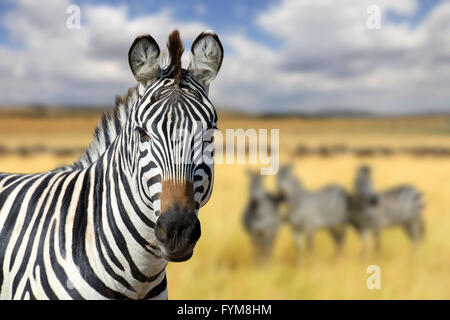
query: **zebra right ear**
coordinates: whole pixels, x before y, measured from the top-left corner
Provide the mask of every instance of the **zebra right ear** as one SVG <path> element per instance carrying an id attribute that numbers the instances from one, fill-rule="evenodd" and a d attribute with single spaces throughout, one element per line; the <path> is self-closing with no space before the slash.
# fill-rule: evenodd
<path id="1" fill-rule="evenodd" d="M 133 74 L 137 81 L 145 86 L 151 82 L 159 75 L 160 71 L 160 67 L 158 63 L 158 58 L 160 54 L 160 50 L 158 45 L 154 39 L 149 35 L 143 35 L 136 38 L 130 48 L 128 53 L 128 57 L 129 65 Z"/>
<path id="2" fill-rule="evenodd" d="M 191 61 L 188 69 L 193 75 L 196 80 L 200 82 L 203 86 L 207 87 L 216 76 L 221 66 L 223 58 L 223 47 L 218 37 L 214 31 L 210 30 L 206 30 L 199 35 L 192 44 L 191 53 Z"/>

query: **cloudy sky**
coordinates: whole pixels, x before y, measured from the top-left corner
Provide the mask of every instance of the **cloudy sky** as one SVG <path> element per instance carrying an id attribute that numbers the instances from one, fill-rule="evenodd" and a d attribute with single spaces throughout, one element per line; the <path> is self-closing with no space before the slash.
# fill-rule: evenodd
<path id="1" fill-rule="evenodd" d="M 217 106 L 233 109 L 243 109 L 253 112 L 272 112 L 315 111 L 323 109 L 349 109 L 387 113 L 450 111 L 450 1 L 428 0 L 244 0 L 217 1 L 195 0 L 158 1 L 154 0 L 131 1 L 45 0 L 0 0 L 0 104 L 15 105 L 33 103 L 73 105 L 111 104 L 116 94 L 124 93 L 134 82 L 127 61 L 127 51 L 136 35 L 149 32 L 164 48 L 168 34 L 175 28 L 179 29 L 185 43 L 184 67 L 188 65 L 190 44 L 203 29 L 214 29 L 221 39 L 225 50 L 225 56 L 221 71 L 211 87 L 210 96 Z M 80 7 L 81 29 L 67 28 L 68 9 L 71 4 Z M 381 12 L 380 29 L 367 28 L 373 12 L 367 9 L 374 4 Z"/>

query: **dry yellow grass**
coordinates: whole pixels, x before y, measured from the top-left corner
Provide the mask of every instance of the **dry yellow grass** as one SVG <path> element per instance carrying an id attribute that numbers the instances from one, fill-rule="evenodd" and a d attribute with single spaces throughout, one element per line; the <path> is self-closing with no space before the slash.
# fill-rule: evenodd
<path id="1" fill-rule="evenodd" d="M 447 239 L 450 225 L 448 193 L 450 189 L 450 165 L 447 160 L 419 160 L 408 157 L 396 157 L 392 159 L 380 158 L 368 162 L 376 168 L 375 175 L 376 185 L 381 188 L 388 187 L 400 182 L 412 182 L 424 191 L 428 204 L 425 212 L 427 227 L 427 236 L 423 245 L 415 251 L 401 230 L 388 230 L 383 233 L 382 240 L 383 249 L 380 255 L 371 254 L 365 259 L 360 258 L 361 241 L 353 231 L 349 232 L 344 255 L 336 260 L 334 256 L 333 244 L 326 233 L 318 234 L 315 253 L 304 256 L 303 264 L 297 260 L 289 228 L 284 226 L 277 240 L 273 262 L 261 267 L 253 264 L 251 246 L 241 227 L 241 214 L 245 205 L 247 194 L 246 181 L 243 168 L 221 166 L 217 168 L 215 190 L 209 204 L 200 212 L 203 234 L 192 260 L 184 264 L 170 265 L 168 275 L 171 298 L 201 299 L 205 298 L 242 299 L 252 298 L 259 299 L 346 299 L 350 298 L 383 299 L 450 298 L 450 275 L 448 271 L 450 260 L 450 244 Z M 308 188 L 314 189 L 331 182 L 338 182 L 348 187 L 359 162 L 352 157 L 343 157 L 326 160 L 316 157 L 307 157 L 296 162 L 297 173 L 304 181 Z M 373 291 L 366 289 L 366 267 L 373 264 L 380 265 L 382 274 L 382 289 Z"/>
<path id="2" fill-rule="evenodd" d="M 355 168 L 363 162 L 375 167 L 374 176 L 376 186 L 381 189 L 405 182 L 414 184 L 424 192 L 427 203 L 425 214 L 427 232 L 424 244 L 415 250 L 401 230 L 394 229 L 383 232 L 381 254 L 372 253 L 366 258 L 360 257 L 361 243 L 356 233 L 349 231 L 343 257 L 335 259 L 333 245 L 327 234 L 322 232 L 317 235 L 316 250 L 299 261 L 294 248 L 289 228 L 284 225 L 277 240 L 273 258 L 268 264 L 258 266 L 253 263 L 251 245 L 241 226 L 241 215 L 247 200 L 247 183 L 244 165 L 217 165 L 214 190 L 210 201 L 200 212 L 202 236 L 190 261 L 178 264 L 170 264 L 168 268 L 169 298 L 174 299 L 363 299 L 450 299 L 450 234 L 450 158 L 416 158 L 406 155 L 361 159 L 348 154 L 329 158 L 314 156 L 295 158 L 296 172 L 308 188 L 315 189 L 329 183 L 340 183 L 350 190 Z M 280 128 L 281 161 L 292 160 L 292 152 L 298 144 L 316 145 L 340 143 L 357 146 L 410 146 L 417 145 L 450 146 L 450 137 L 448 133 L 449 117 L 431 117 L 407 119 L 336 119 L 332 120 L 302 119 L 261 119 L 228 117 L 224 115 L 219 124 L 219 128 Z M 0 120 L 0 143 L 6 145 L 23 145 L 44 144 L 54 146 L 86 146 L 89 142 L 97 118 L 48 120 L 30 119 L 4 119 Z M 73 161 L 71 157 L 57 157 L 53 155 L 41 155 L 25 158 L 16 156 L 0 155 L 0 171 L 23 172 L 43 171 Z M 382 290 L 368 290 L 366 286 L 366 267 L 372 264 L 381 266 Z M 273 176 L 267 179 L 268 188 L 273 188 Z"/>

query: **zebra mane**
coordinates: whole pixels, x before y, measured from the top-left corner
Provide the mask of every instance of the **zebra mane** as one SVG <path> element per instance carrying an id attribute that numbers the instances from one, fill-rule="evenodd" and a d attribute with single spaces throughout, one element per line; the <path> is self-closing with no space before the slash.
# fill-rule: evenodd
<path id="1" fill-rule="evenodd" d="M 178 30 L 174 30 L 169 36 L 167 44 L 167 48 L 168 54 L 170 61 L 169 70 L 175 81 L 175 83 L 178 83 L 181 77 L 182 73 L 182 69 L 181 58 L 184 51 L 184 48 L 181 40 L 180 35 Z"/>
<path id="2" fill-rule="evenodd" d="M 81 169 L 86 167 L 90 164 L 95 161 L 103 154 L 118 135 L 126 122 L 131 109 L 138 98 L 138 88 L 136 87 L 129 88 L 128 92 L 124 96 L 117 95 L 115 101 L 115 105 L 114 109 L 104 112 L 101 117 L 100 121 L 95 128 L 92 141 L 84 152 L 70 167 L 74 169 Z"/>

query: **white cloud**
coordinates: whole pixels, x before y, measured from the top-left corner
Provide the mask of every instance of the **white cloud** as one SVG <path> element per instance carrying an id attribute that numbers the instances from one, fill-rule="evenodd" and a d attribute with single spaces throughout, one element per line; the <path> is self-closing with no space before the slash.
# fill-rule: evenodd
<path id="1" fill-rule="evenodd" d="M 394 11 L 404 16 L 412 16 L 417 9 L 416 0 L 339 0 L 284 0 L 275 3 L 255 18 L 254 25 L 278 42 L 279 46 L 273 47 L 257 41 L 235 25 L 232 32 L 219 33 L 225 47 L 225 56 L 222 69 L 211 89 L 211 97 L 216 105 L 255 111 L 302 110 L 314 110 L 334 107 L 393 112 L 425 111 L 429 108 L 450 110 L 450 96 L 447 89 L 450 85 L 450 3 L 441 3 L 418 26 L 388 21 L 386 12 Z M 79 31 L 66 29 L 68 1 L 42 1 L 20 0 L 12 10 L 6 13 L 3 22 L 18 46 L 0 48 L 0 87 L 2 91 L 1 103 L 82 103 L 86 104 L 111 103 L 115 95 L 125 92 L 134 82 L 127 61 L 127 51 L 135 36 L 142 33 L 150 33 L 163 48 L 170 31 L 177 27 L 188 45 L 203 30 L 209 27 L 196 19 L 178 21 L 170 8 L 130 18 L 126 6 L 89 5 L 81 7 L 82 27 Z M 382 13 L 381 30 L 366 29 L 367 7 L 374 4 L 380 6 Z M 189 56 L 187 49 L 182 61 L 187 65 Z M 194 8 L 194 12 L 201 16 L 202 8 Z"/>
<path id="2" fill-rule="evenodd" d="M 18 44 L 18 48 L 0 47 L 0 86 L 2 90 L 1 104 L 42 103 L 85 104 L 112 104 L 115 95 L 125 93 L 128 87 L 134 85 L 134 80 L 128 66 L 127 54 L 129 47 L 136 36 L 143 33 L 150 33 L 164 50 L 168 35 L 173 29 L 178 28 L 184 41 L 192 42 L 199 33 L 208 28 L 200 22 L 182 22 L 175 20 L 170 10 L 164 10 L 151 14 L 129 19 L 126 6 L 86 6 L 81 8 L 82 24 L 80 29 L 67 29 L 65 20 L 70 16 L 65 12 L 70 1 L 57 1 L 47 0 L 43 1 L 19 0 L 14 8 L 5 14 L 4 25 L 9 31 L 12 38 Z M 182 59 L 187 64 L 188 51 Z"/>
<path id="3" fill-rule="evenodd" d="M 313 110 L 319 108 L 348 108 L 387 112 L 426 111 L 432 108 L 450 110 L 450 94 L 445 93 L 450 84 L 450 78 L 447 71 L 450 67 L 449 39 L 450 35 L 450 4 L 444 3 L 437 7 L 416 29 L 405 23 L 395 23 L 387 20 L 386 15 L 389 10 L 405 16 L 412 16 L 417 8 L 416 0 L 389 1 L 385 0 L 361 0 L 357 2 L 349 0 L 317 0 L 291 1 L 285 0 L 275 4 L 256 18 L 256 25 L 280 41 L 282 45 L 275 51 L 253 45 L 245 35 L 227 35 L 226 40 L 241 38 L 239 45 L 233 46 L 234 56 L 228 56 L 231 66 L 224 70 L 225 75 L 220 79 L 220 85 L 233 91 L 233 101 L 242 102 L 241 107 L 274 111 L 279 109 L 298 110 Z M 382 14 L 381 30 L 370 30 L 366 27 L 367 7 L 374 4 L 380 7 Z"/>

